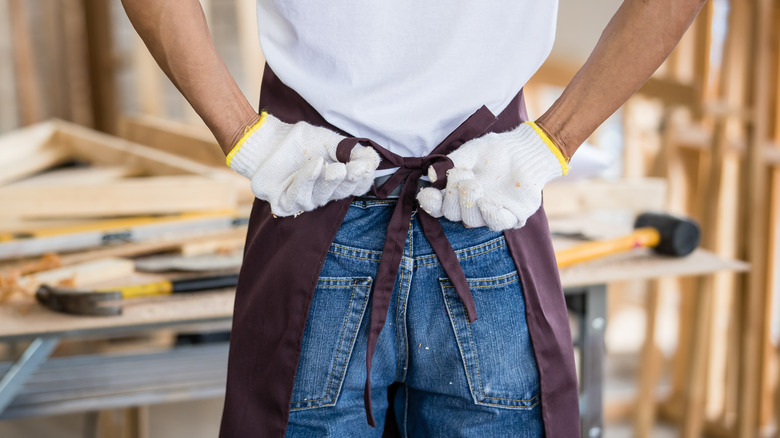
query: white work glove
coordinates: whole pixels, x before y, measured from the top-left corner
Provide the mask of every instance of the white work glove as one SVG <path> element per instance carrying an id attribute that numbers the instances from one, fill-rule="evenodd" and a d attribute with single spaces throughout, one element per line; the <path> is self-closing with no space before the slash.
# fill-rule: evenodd
<path id="1" fill-rule="evenodd" d="M 442 191 L 432 187 L 422 189 L 417 196 L 420 206 L 433 217 L 444 217 L 452 221 L 461 221 L 469 227 L 486 226 L 495 231 L 523 227 L 527 219 L 540 208 L 542 200 L 542 189 L 547 182 L 566 173 L 568 169 L 567 161 L 561 152 L 540 128 L 532 123 L 525 123 L 510 131 L 502 133 L 491 133 L 467 142 L 447 156 L 454 162 L 454 167 L 447 172 L 446 188 Z M 428 172 L 430 180 L 435 182 L 437 177 L 435 170 L 431 166 Z"/>
<path id="2" fill-rule="evenodd" d="M 345 137 L 333 131 L 303 122 L 288 124 L 263 111 L 259 121 L 247 131 L 226 157 L 226 162 L 232 169 L 250 179 L 253 193 L 259 198 L 269 202 L 273 214 L 277 216 L 289 216 L 312 210 L 331 201 L 366 193 L 374 182 L 374 172 L 380 163 L 380 156 L 371 148 L 357 145 L 352 149 L 349 162 L 345 164 L 338 161 L 336 154 L 337 146 Z"/>

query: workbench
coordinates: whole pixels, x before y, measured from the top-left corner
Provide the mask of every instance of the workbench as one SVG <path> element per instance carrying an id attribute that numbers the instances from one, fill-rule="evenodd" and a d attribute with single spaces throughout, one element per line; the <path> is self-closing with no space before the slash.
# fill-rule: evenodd
<path id="1" fill-rule="evenodd" d="M 234 294 L 231 290 L 134 300 L 126 303 L 123 315 L 114 317 L 87 317 L 58 314 L 36 305 L 18 306 L 0 306 L 0 342 L 33 341 L 14 363 L 0 363 L 0 419 L 101 410 L 105 409 L 220 396 L 224 393 L 227 357 L 227 343 L 172 348 L 164 351 L 136 354 L 51 357 L 52 353 L 62 339 L 118 336 L 167 328 L 179 331 L 189 326 L 207 324 L 227 330 L 230 323 Z M 673 276 L 690 276 L 729 270 L 746 270 L 746 263 L 722 259 L 704 250 L 698 250 L 686 258 L 676 259 L 654 255 L 649 251 L 637 250 L 560 270 L 569 311 L 577 317 L 574 343 L 579 353 L 580 405 L 583 437 L 598 437 L 602 435 L 602 397 L 604 349 L 604 337 L 606 326 L 606 285 L 613 282 Z"/>

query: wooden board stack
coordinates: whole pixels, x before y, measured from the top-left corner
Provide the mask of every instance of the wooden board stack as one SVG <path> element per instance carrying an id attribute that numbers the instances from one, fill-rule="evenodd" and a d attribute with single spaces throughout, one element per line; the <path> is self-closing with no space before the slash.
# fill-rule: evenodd
<path id="1" fill-rule="evenodd" d="M 44 282 L 80 287 L 128 277 L 134 270 L 129 257 L 168 251 L 188 252 L 189 246 L 197 245 L 196 252 L 212 251 L 239 250 L 245 233 L 246 208 L 239 206 L 254 198 L 245 179 L 226 168 L 223 163 L 218 167 L 202 158 L 208 155 L 193 153 L 201 162 L 185 158 L 187 144 L 194 151 L 220 150 L 207 138 L 199 142 L 185 131 L 155 129 L 138 123 L 128 133 L 162 145 L 178 145 L 180 155 L 108 135 L 64 121 L 53 120 L 8 133 L 0 137 L 0 299 L 0 304 L 9 301 L 30 302 L 36 286 Z"/>

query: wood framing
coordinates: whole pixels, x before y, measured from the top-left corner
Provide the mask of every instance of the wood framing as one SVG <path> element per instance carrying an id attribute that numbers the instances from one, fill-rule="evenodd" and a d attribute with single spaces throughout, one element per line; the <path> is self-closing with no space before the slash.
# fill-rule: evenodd
<path id="1" fill-rule="evenodd" d="M 74 159 L 87 162 L 94 166 L 115 168 L 102 172 L 102 178 L 122 167 L 122 172 L 142 175 L 142 177 L 115 179 L 107 183 L 95 184 L 95 174 L 90 178 L 66 178 L 59 180 L 48 178 L 51 182 L 12 184 L 0 187 L 0 217 L 47 218 L 111 216 L 120 215 L 161 214 L 194 211 L 234 209 L 237 204 L 237 186 L 246 187 L 246 181 L 241 177 L 171 154 L 62 121 L 51 121 L 0 137 L 0 166 L 8 169 L 23 168 L 11 173 L 18 178 L 43 170 L 55 164 Z"/>
<path id="2" fill-rule="evenodd" d="M 231 170 L 226 166 L 224 153 L 217 143 L 210 131 L 203 125 L 179 122 L 151 116 L 143 116 L 131 117 L 120 118 L 119 129 L 119 136 L 127 140 L 180 156 L 213 167 L 215 172 L 234 182 L 234 187 L 240 203 L 245 204 L 251 204 L 255 198 L 249 181 Z"/>
<path id="3" fill-rule="evenodd" d="M 118 136 L 127 140 L 171 153 L 204 164 L 220 168 L 226 168 L 225 155 L 212 135 L 205 126 L 179 122 L 159 117 L 143 115 L 139 116 L 125 116 L 120 118 Z"/>

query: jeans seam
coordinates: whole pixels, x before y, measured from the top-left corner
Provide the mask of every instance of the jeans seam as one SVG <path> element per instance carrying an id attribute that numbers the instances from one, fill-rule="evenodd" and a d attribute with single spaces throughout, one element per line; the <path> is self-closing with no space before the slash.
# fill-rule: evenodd
<path id="1" fill-rule="evenodd" d="M 380 251 L 369 250 L 367 249 L 349 247 L 344 245 L 341 245 L 337 243 L 332 243 L 332 246 L 336 247 L 340 249 L 348 250 L 358 252 L 364 253 L 368 254 L 379 255 L 381 256 L 382 252 Z M 341 253 L 336 253 L 339 254 L 343 254 Z"/>
<path id="2" fill-rule="evenodd" d="M 341 255 L 341 256 L 353 258 L 363 260 L 374 262 L 378 262 L 379 260 L 355 256 L 342 253 L 335 252 L 331 250 L 328 252 L 337 255 Z"/>
<path id="3" fill-rule="evenodd" d="M 496 249 L 502 246 L 506 246 L 506 242 L 500 244 L 498 243 L 505 239 L 501 236 L 471 247 L 464 248 L 457 250 L 455 250 L 456 254 L 466 252 L 477 250 L 487 246 L 494 245 L 499 245 L 494 248 L 478 254 L 473 254 L 476 255 L 483 254 L 493 249 Z M 418 257 L 419 260 L 433 258 L 437 257 L 435 253 Z M 467 257 L 474 256 L 471 255 Z"/>
<path id="4" fill-rule="evenodd" d="M 396 325 L 397 347 L 397 351 L 398 357 L 397 364 L 396 381 L 400 380 L 401 368 L 401 339 L 399 319 L 400 313 L 400 303 L 401 289 L 403 288 L 404 270 L 400 268 L 400 278 L 398 291 L 397 295 L 396 312 Z"/>
<path id="5" fill-rule="evenodd" d="M 446 289 L 442 289 L 444 297 L 445 305 L 447 307 L 448 313 L 451 317 L 451 324 L 453 329 L 456 342 L 460 351 L 466 377 L 469 385 L 470 391 L 476 402 L 477 398 L 473 392 L 474 390 L 474 386 L 471 380 L 468 364 L 467 365 L 465 355 L 461 341 L 457 334 L 458 330 L 455 321 L 455 316 L 453 313 L 449 298 Z"/>
<path id="6" fill-rule="evenodd" d="M 473 254 L 468 255 L 461 258 L 458 258 L 458 261 L 466 260 L 467 259 L 488 253 L 506 246 L 505 244 L 502 244 L 479 253 Z M 439 264 L 438 260 L 434 262 L 416 265 L 419 267 L 430 266 Z"/>
<path id="7" fill-rule="evenodd" d="M 402 335 L 403 335 L 404 359 L 403 370 L 400 381 L 403 382 L 405 381 L 408 369 L 409 352 L 408 345 L 408 333 L 406 321 L 406 309 L 412 281 L 414 277 L 413 275 L 413 271 L 410 271 L 407 282 L 406 290 L 404 294 L 404 298 L 401 303 L 403 312 L 402 311 L 403 317 L 401 320 L 403 324 L 403 328 Z"/>
<path id="8" fill-rule="evenodd" d="M 408 427 L 408 408 L 409 392 L 409 388 L 404 388 L 404 403 L 403 422 L 404 438 L 408 438 L 409 434 Z"/>

